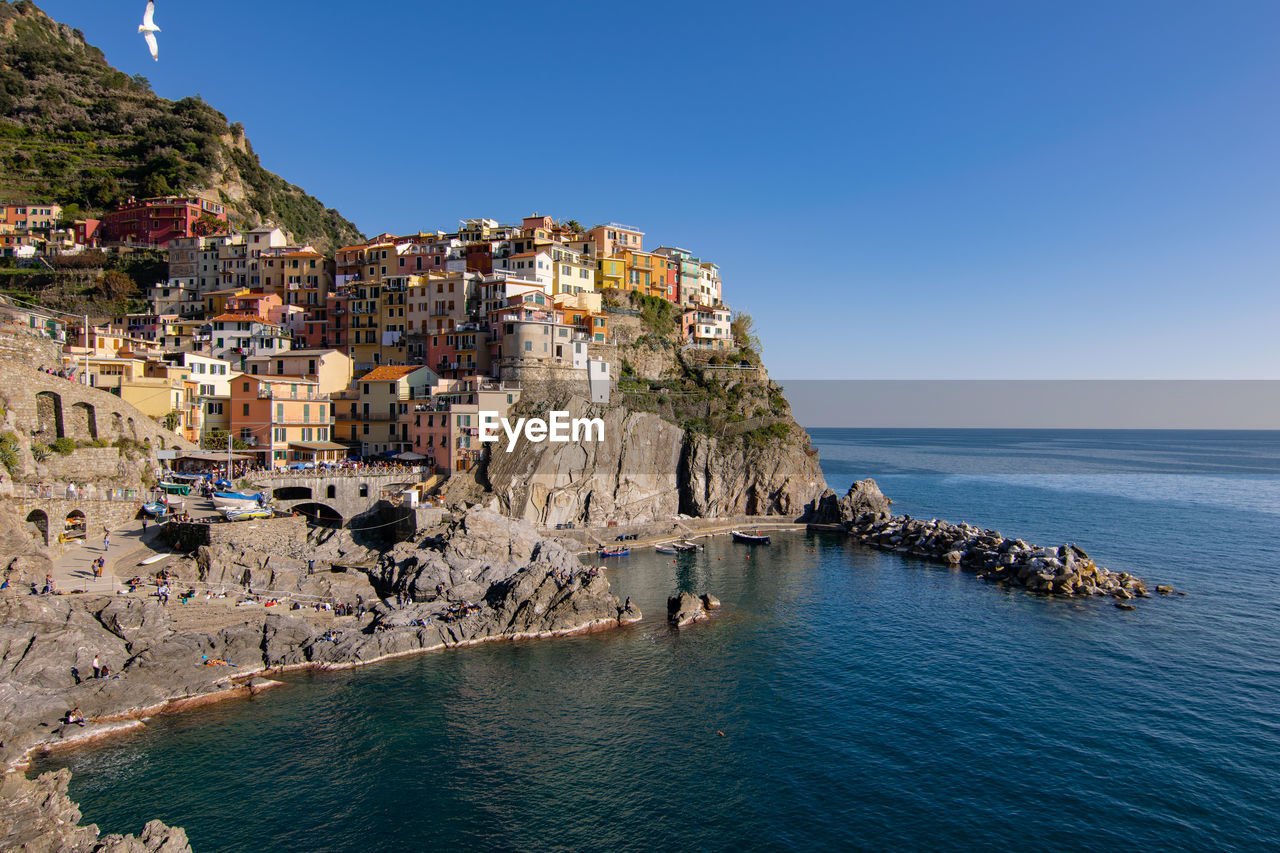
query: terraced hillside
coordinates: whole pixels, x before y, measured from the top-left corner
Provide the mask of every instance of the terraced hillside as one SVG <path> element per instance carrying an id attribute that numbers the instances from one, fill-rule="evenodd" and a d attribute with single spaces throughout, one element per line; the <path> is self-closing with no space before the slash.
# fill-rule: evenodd
<path id="1" fill-rule="evenodd" d="M 299 188 L 263 168 L 239 124 L 229 124 L 226 116 L 195 96 L 172 101 L 156 96 L 144 78 L 132 77 L 108 65 L 101 50 L 85 42 L 82 32 L 49 19 L 31 0 L 0 0 L 0 200 L 46 201 L 73 204 L 85 213 L 106 210 L 123 198 L 193 192 L 226 205 L 236 226 L 273 222 L 324 251 L 360 238 L 356 226 Z"/>

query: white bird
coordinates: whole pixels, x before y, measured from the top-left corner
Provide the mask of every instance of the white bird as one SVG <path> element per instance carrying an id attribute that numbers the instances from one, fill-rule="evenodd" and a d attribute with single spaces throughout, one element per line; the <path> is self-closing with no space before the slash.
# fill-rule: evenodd
<path id="1" fill-rule="evenodd" d="M 138 32 L 143 34 L 153 59 L 158 61 L 158 45 L 155 34 L 162 31 L 154 24 L 155 0 L 148 0 L 146 7 L 142 24 L 138 28 Z"/>

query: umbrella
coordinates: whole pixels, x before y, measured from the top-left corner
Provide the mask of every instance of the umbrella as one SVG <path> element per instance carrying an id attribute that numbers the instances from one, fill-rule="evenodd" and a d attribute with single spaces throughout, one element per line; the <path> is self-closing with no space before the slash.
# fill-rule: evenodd
<path id="1" fill-rule="evenodd" d="M 424 455 L 409 451 L 404 451 L 393 457 L 394 458 L 403 461 L 420 461 L 426 458 Z"/>

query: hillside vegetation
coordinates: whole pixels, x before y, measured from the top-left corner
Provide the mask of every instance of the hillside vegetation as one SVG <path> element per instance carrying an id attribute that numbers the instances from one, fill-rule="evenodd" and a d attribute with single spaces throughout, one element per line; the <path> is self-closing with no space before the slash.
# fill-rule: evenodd
<path id="1" fill-rule="evenodd" d="M 144 77 L 132 77 L 108 65 L 101 50 L 85 42 L 82 32 L 51 20 L 29 0 L 0 0 L 0 200 L 73 203 L 86 213 L 107 211 L 123 198 L 194 193 L 226 205 L 234 226 L 254 226 L 267 222 L 281 226 L 299 240 L 326 251 L 361 238 L 357 228 L 336 211 L 262 167 L 242 129 L 197 96 L 171 101 L 155 95 Z"/>

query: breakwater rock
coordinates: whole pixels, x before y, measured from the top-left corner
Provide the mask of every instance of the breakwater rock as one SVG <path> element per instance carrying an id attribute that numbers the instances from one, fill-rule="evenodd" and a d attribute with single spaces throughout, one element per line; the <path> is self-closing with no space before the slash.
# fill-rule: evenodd
<path id="1" fill-rule="evenodd" d="M 894 551 L 975 572 L 980 579 L 1012 585 L 1042 594 L 1069 596 L 1111 596 L 1121 601 L 1149 595 L 1144 580 L 1125 572 L 1112 572 L 1096 564 L 1083 549 L 1071 543 L 1056 547 L 1044 547 L 1002 536 L 999 532 L 964 523 L 956 524 L 935 519 L 927 521 L 888 514 L 889 503 L 872 480 L 856 482 L 845 497 L 836 502 L 826 495 L 819 504 L 821 523 L 842 523 L 860 542 L 879 549 Z"/>

